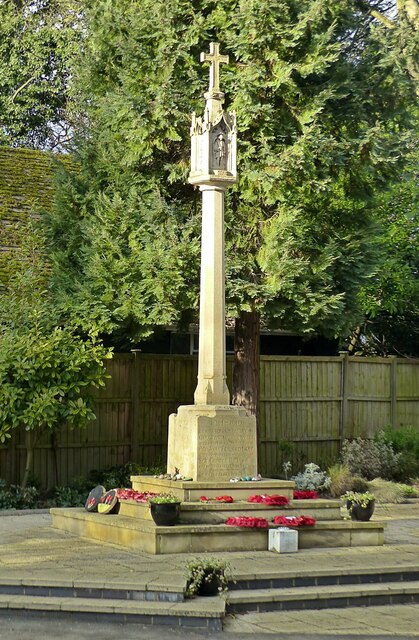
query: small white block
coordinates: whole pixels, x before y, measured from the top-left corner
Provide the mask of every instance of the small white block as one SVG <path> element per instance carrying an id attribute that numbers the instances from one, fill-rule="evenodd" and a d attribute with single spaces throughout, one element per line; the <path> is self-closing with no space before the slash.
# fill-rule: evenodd
<path id="1" fill-rule="evenodd" d="M 279 553 L 292 553 L 298 551 L 298 534 L 297 530 L 284 527 L 269 530 L 268 549 L 270 551 L 275 551 Z"/>

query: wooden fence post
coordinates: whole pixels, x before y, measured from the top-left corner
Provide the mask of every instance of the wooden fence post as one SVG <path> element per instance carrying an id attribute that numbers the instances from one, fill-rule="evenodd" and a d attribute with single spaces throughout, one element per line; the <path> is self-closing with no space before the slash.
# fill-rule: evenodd
<path id="1" fill-rule="evenodd" d="M 138 459 L 139 437 L 139 399 L 140 377 L 140 362 L 139 355 L 141 351 L 136 349 L 132 349 L 133 359 L 131 362 L 131 408 L 132 406 L 130 425 L 131 430 L 130 437 L 131 435 L 130 458 L 132 462 L 136 462 Z"/>
<path id="2" fill-rule="evenodd" d="M 346 436 L 348 415 L 348 378 L 349 358 L 349 354 L 346 352 L 340 352 L 341 360 L 341 407 L 339 427 L 339 434 L 340 452 L 342 449 L 343 442 Z"/>
<path id="3" fill-rule="evenodd" d="M 391 414 L 391 425 L 393 429 L 397 429 L 397 356 L 391 356 L 390 389 L 390 398 L 391 408 L 390 406 Z"/>

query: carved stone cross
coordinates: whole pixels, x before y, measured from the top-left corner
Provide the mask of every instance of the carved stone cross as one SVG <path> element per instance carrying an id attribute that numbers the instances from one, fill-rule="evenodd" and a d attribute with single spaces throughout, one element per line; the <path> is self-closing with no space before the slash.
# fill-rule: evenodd
<path id="1" fill-rule="evenodd" d="M 200 58 L 201 62 L 211 62 L 210 71 L 209 92 L 212 93 L 216 92 L 218 93 L 220 92 L 219 81 L 219 67 L 221 63 L 228 63 L 230 58 L 226 55 L 220 55 L 219 50 L 219 43 L 210 42 L 210 53 L 208 54 L 202 52 Z"/>

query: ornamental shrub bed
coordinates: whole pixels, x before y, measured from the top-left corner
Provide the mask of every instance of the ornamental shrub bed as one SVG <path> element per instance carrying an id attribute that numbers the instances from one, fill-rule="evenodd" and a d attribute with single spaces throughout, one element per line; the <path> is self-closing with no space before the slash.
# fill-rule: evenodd
<path id="1" fill-rule="evenodd" d="M 18 485 L 9 484 L 4 480 L 0 478 L 0 509 L 4 510 L 9 509 L 30 509 L 37 508 L 38 504 L 39 494 L 37 488 L 30 486 L 24 488 Z"/>
<path id="2" fill-rule="evenodd" d="M 400 454 L 394 451 L 392 443 L 386 441 L 383 432 L 379 432 L 374 440 L 370 439 L 357 438 L 351 441 L 345 439 L 342 449 L 342 461 L 350 470 L 352 474 L 360 476 L 369 480 L 380 477 L 391 481 L 399 473 L 400 465 Z"/>

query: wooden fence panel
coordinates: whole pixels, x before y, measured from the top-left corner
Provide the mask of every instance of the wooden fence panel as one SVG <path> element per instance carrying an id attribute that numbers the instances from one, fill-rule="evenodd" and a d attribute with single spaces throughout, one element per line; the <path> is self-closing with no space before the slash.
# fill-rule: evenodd
<path id="1" fill-rule="evenodd" d="M 395 394 L 397 401 L 397 425 L 415 426 L 419 428 L 419 420 L 418 416 L 419 410 L 418 406 L 419 386 L 419 366 L 412 361 L 401 359 L 397 359 L 396 390 Z"/>
<path id="2" fill-rule="evenodd" d="M 175 411 L 180 404 L 193 404 L 193 395 L 196 384 L 197 368 L 197 358 L 192 356 L 151 356 L 145 355 L 137 355 L 136 381 L 135 385 L 136 389 L 137 420 L 134 428 L 137 432 L 133 449 L 133 459 L 146 466 L 152 466 L 158 463 L 165 463 L 167 452 L 168 416 Z"/>
<path id="3" fill-rule="evenodd" d="M 290 460 L 294 469 L 311 460 L 329 460 L 336 457 L 339 450 L 341 405 L 341 359 L 337 358 L 275 357 L 261 357 L 259 441 L 259 465 L 265 475 L 281 475 L 283 462 Z"/>
<path id="4" fill-rule="evenodd" d="M 362 437 L 372 437 L 377 430 L 392 423 L 391 404 L 391 376 L 392 358 L 375 358 L 371 359 L 359 358 L 348 358 L 348 374 L 347 381 L 348 409 L 347 422 L 345 426 L 345 437 L 349 438 Z"/>
<path id="5" fill-rule="evenodd" d="M 337 459 L 343 439 L 372 435 L 387 424 L 419 426 L 419 360 L 343 357 L 322 358 L 262 356 L 260 374 L 260 411 L 258 423 L 259 467 L 263 475 L 281 475 L 283 461 L 291 460 L 293 474 L 306 463 L 313 461 L 323 466 Z M 65 485 L 75 476 L 87 475 L 92 469 L 102 469 L 132 461 L 151 466 L 166 460 L 168 417 L 180 404 L 192 404 L 197 374 L 197 358 L 192 356 L 148 355 L 137 353 L 117 355 L 108 364 L 110 377 L 105 388 L 97 390 L 95 405 L 96 419 L 84 430 L 65 428 L 58 431 L 55 438 L 48 432 L 38 443 L 35 454 L 33 475 L 45 486 Z M 0 447 L 0 477 L 18 483 L 23 476 L 26 452 L 24 431 L 13 433 L 12 443 Z M 227 381 L 231 390 L 232 358 L 227 357 Z"/>

